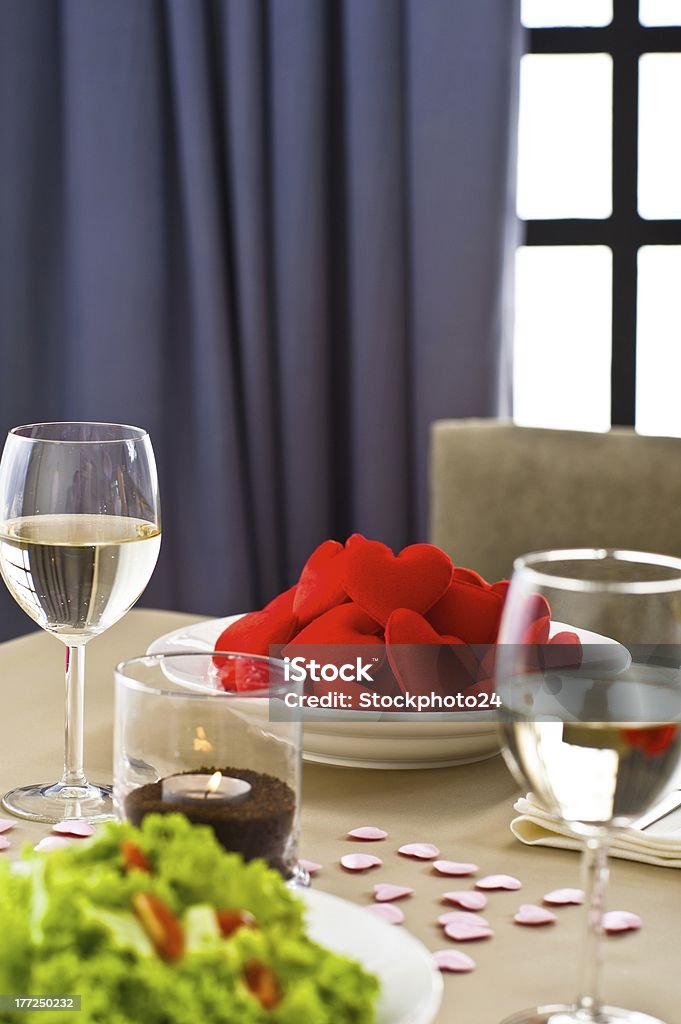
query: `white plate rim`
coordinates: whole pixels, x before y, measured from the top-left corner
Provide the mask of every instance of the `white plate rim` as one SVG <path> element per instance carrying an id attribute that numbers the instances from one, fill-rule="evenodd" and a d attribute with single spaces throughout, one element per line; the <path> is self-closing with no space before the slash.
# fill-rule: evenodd
<path id="1" fill-rule="evenodd" d="M 497 717 L 492 711 L 473 713 L 468 720 L 454 723 L 456 732 L 447 730 L 451 722 L 450 715 L 438 713 L 406 713 L 354 712 L 342 724 L 336 712 L 330 718 L 322 712 L 310 713 L 305 724 L 314 730 L 315 750 L 304 740 L 303 759 L 307 762 L 335 767 L 386 770 L 427 769 L 450 767 L 485 760 L 499 754 Z M 147 655 L 188 652 L 208 653 L 213 650 L 218 636 L 228 625 L 242 617 L 243 613 L 214 619 L 205 619 L 170 631 L 154 640 L 147 649 Z M 412 755 L 398 757 L 384 749 L 380 751 L 360 741 L 371 725 L 379 724 L 384 737 L 391 735 L 394 730 L 405 730 L 404 738 L 420 742 L 418 749 L 414 747 Z M 461 749 L 432 751 L 430 756 L 424 756 L 425 747 L 430 740 L 451 738 L 453 745 L 464 736 L 477 736 L 478 749 L 464 753 Z M 324 734 L 337 736 L 341 728 L 350 741 L 360 742 L 355 755 L 346 756 L 330 748 Z M 632 661 L 629 652 L 615 641 L 584 630 L 577 630 L 586 644 L 606 642 L 627 652 L 628 664 Z M 552 623 L 551 633 L 574 628 L 558 621 Z M 613 672 L 617 674 L 626 667 L 623 661 Z"/>
<path id="2" fill-rule="evenodd" d="M 382 985 L 382 995 L 378 1005 L 377 1024 L 433 1024 L 442 1001 L 443 985 L 441 974 L 431 954 L 421 941 L 404 928 L 389 924 L 367 911 L 363 905 L 357 904 L 324 891 L 312 888 L 298 892 L 308 907 L 308 932 L 314 940 L 329 948 L 345 954 L 357 960 L 367 969 L 378 975 Z M 418 968 L 422 988 L 413 988 L 413 974 L 408 976 L 404 970 L 406 963 Z M 352 943 L 339 941 L 339 934 L 345 927 L 352 935 Z M 404 975 L 404 987 L 395 989 L 395 983 Z M 390 1011 L 393 1005 L 401 1008 L 396 1012 Z"/>

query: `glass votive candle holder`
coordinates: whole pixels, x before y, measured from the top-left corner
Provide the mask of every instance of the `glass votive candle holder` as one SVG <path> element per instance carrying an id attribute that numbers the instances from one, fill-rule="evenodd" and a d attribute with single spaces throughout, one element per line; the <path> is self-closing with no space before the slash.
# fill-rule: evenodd
<path id="1" fill-rule="evenodd" d="M 294 884 L 308 884 L 307 874 L 297 863 L 300 813 L 302 726 L 294 711 L 287 711 L 285 696 L 293 693 L 299 700 L 303 683 L 285 680 L 283 662 L 262 657 L 229 653 L 173 653 L 139 657 L 119 664 L 115 670 L 116 690 L 114 749 L 114 806 L 117 817 L 138 826 L 148 813 L 181 813 L 194 823 L 210 826 L 224 849 L 239 853 L 247 860 L 262 858 Z"/>

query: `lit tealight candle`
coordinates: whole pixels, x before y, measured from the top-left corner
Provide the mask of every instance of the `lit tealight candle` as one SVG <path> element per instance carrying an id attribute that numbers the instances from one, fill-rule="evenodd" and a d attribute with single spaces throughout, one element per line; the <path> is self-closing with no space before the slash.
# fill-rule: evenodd
<path id="1" fill-rule="evenodd" d="M 208 804 L 212 805 L 229 803 L 233 804 L 240 803 L 248 799 L 252 786 L 242 779 L 224 776 L 218 771 L 210 776 L 203 774 L 184 774 L 172 776 L 162 780 L 162 799 L 166 802 L 177 803 Z"/>

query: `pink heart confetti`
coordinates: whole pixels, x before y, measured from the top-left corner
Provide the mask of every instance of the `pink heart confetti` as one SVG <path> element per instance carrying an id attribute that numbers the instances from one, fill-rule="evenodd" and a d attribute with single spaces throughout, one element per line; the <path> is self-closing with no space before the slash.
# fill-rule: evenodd
<path id="1" fill-rule="evenodd" d="M 562 888 L 551 891 L 543 897 L 544 902 L 553 905 L 557 905 L 582 904 L 584 900 L 584 894 L 583 890 L 574 888 Z"/>
<path id="2" fill-rule="evenodd" d="M 530 904 L 522 904 L 519 908 L 514 917 L 514 922 L 521 925 L 538 926 L 552 924 L 557 920 L 556 915 L 546 908 Z"/>
<path id="3" fill-rule="evenodd" d="M 67 819 L 54 825 L 52 831 L 57 834 L 70 836 L 80 838 L 86 838 L 92 836 L 96 831 L 95 827 L 89 821 L 78 819 Z"/>
<path id="4" fill-rule="evenodd" d="M 310 860 L 303 858 L 298 858 L 298 862 L 299 866 L 311 875 L 315 875 L 322 870 L 322 865 Z"/>
<path id="5" fill-rule="evenodd" d="M 379 883 L 374 886 L 374 898 L 378 903 L 391 901 L 403 898 L 412 895 L 414 891 L 412 888 L 386 883 Z"/>
<path id="6" fill-rule="evenodd" d="M 6 832 L 14 828 L 16 823 L 15 821 L 7 819 L 0 819 L 0 833 Z"/>
<path id="7" fill-rule="evenodd" d="M 516 878 L 512 876 L 504 874 L 486 876 L 475 883 L 476 888 L 488 890 L 517 890 L 522 887 L 522 883 Z"/>
<path id="8" fill-rule="evenodd" d="M 455 904 L 462 907 L 466 910 L 473 911 L 481 910 L 486 907 L 488 900 L 483 892 L 475 891 L 449 891 L 442 896 L 443 901 Z"/>
<path id="9" fill-rule="evenodd" d="M 366 909 L 385 920 L 387 922 L 394 925 L 399 925 L 404 922 L 405 916 L 402 910 L 398 907 L 389 903 L 377 904 L 375 903 L 368 906 Z"/>
<path id="10" fill-rule="evenodd" d="M 641 929 L 643 923 L 641 918 L 637 915 L 627 911 L 613 910 L 604 913 L 602 920 L 602 926 L 605 932 L 611 934 Z"/>
<path id="11" fill-rule="evenodd" d="M 4 850 L 10 847 L 11 844 L 10 841 L 3 836 L 0 836 L 0 850 Z"/>
<path id="12" fill-rule="evenodd" d="M 382 866 L 382 860 L 374 855 L 354 853 L 345 855 L 341 857 L 340 862 L 343 868 L 350 871 L 364 871 L 374 867 Z"/>
<path id="13" fill-rule="evenodd" d="M 71 845 L 70 840 L 66 838 L 58 836 L 46 836 L 37 843 L 33 848 L 36 851 L 43 852 L 47 852 L 66 847 Z"/>
<path id="14" fill-rule="evenodd" d="M 466 924 L 462 922 L 451 922 L 445 926 L 444 931 L 447 936 L 453 940 L 459 942 L 476 941 L 490 938 L 495 934 L 489 927 L 476 924 Z"/>
<path id="15" fill-rule="evenodd" d="M 445 860 L 435 860 L 432 867 L 439 873 L 443 875 L 456 876 L 464 876 L 471 875 L 479 870 L 478 865 L 470 863 L 464 863 Z"/>
<path id="16" fill-rule="evenodd" d="M 439 848 L 433 844 L 425 843 L 411 843 L 403 845 L 399 848 L 398 852 L 404 856 L 412 857 L 417 859 L 428 860 L 433 860 L 439 856 L 440 852 Z"/>
<path id="17" fill-rule="evenodd" d="M 450 911 L 439 916 L 437 920 L 441 926 L 457 923 L 465 925 L 479 925 L 483 927 L 489 927 L 489 923 L 485 918 L 478 914 L 472 912 L 458 911 Z"/>
<path id="18" fill-rule="evenodd" d="M 439 950 L 433 953 L 433 957 L 438 968 L 442 971 L 458 973 L 466 973 L 472 971 L 476 968 L 476 963 L 471 957 L 459 950 Z"/>
<path id="19" fill-rule="evenodd" d="M 387 838 L 388 834 L 385 830 L 372 826 L 363 826 L 351 830 L 347 834 L 348 838 L 358 839 L 365 841 L 378 841 Z"/>

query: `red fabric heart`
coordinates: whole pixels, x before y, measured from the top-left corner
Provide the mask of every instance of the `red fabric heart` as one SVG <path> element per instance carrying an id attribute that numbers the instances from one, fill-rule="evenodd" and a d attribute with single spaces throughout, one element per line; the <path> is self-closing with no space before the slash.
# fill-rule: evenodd
<path id="1" fill-rule="evenodd" d="M 583 653 L 581 642 L 577 634 L 570 631 L 561 631 L 549 639 L 534 642 L 529 640 L 513 649 L 514 663 L 510 670 L 520 677 L 527 673 L 542 672 L 550 670 L 557 671 L 577 668 L 581 665 Z M 480 679 L 495 680 L 497 647 L 493 645 L 488 647 L 481 660 L 479 675 Z M 542 619 L 534 623 L 532 627 L 541 636 L 548 636 L 548 628 Z"/>
<path id="2" fill-rule="evenodd" d="M 583 654 L 581 642 L 577 634 L 570 631 L 562 631 L 555 634 L 541 649 L 543 659 L 541 665 L 542 669 L 559 669 L 580 668 Z"/>
<path id="3" fill-rule="evenodd" d="M 446 638 L 439 635 L 420 614 L 409 609 L 396 609 L 391 614 L 386 625 L 385 636 L 388 659 L 400 688 L 405 692 L 427 695 L 432 691 L 442 695 L 439 682 L 437 667 L 440 646 L 446 642 L 458 643 L 456 637 Z"/>
<path id="4" fill-rule="evenodd" d="M 381 637 L 377 635 L 381 627 L 352 602 L 331 609 L 316 619 L 298 633 L 284 648 L 282 654 L 289 657 L 303 656 L 306 661 L 314 660 L 320 663 L 340 666 L 347 663 L 353 663 L 359 656 L 364 664 L 371 662 L 370 675 L 377 673 L 385 660 L 385 646 Z M 306 691 L 313 689 L 313 684 L 306 684 Z M 326 692 L 329 688 L 328 684 L 323 685 L 327 688 L 320 692 Z M 314 685 L 314 693 L 318 692 Z"/>
<path id="5" fill-rule="evenodd" d="M 388 658 L 401 690 L 418 695 L 429 695 L 431 691 L 441 696 L 461 692 L 476 681 L 478 669 L 477 659 L 471 649 L 459 637 L 448 635 L 439 635 L 421 615 L 408 609 L 396 609 L 389 618 L 385 633 Z"/>
<path id="6" fill-rule="evenodd" d="M 410 609 L 398 608 L 392 612 L 387 623 L 385 633 L 386 644 L 389 649 L 391 644 L 413 644 L 438 645 L 451 643 L 456 644 L 464 643 L 458 637 L 441 635 L 432 626 L 424 616 Z"/>
<path id="7" fill-rule="evenodd" d="M 560 631 L 550 638 L 549 644 L 569 645 L 578 646 L 581 648 L 581 641 L 576 633 L 569 631 Z"/>
<path id="8" fill-rule="evenodd" d="M 445 592 L 451 580 L 453 568 L 450 558 L 441 549 L 429 544 L 415 544 L 407 547 L 396 557 L 388 546 L 380 542 L 368 540 L 356 533 L 347 541 L 345 553 L 345 589 L 353 601 L 378 623 L 385 625 L 393 611 L 398 608 L 409 609 L 422 614 L 433 606 Z"/>
<path id="9" fill-rule="evenodd" d="M 532 594 L 527 599 L 524 611 L 524 618 L 528 624 L 522 643 L 542 645 L 549 643 L 551 616 L 549 604 L 541 594 Z"/>
<path id="10" fill-rule="evenodd" d="M 284 654 L 291 647 L 302 644 L 319 644 L 338 645 L 363 643 L 382 644 L 382 640 L 378 638 L 381 628 L 378 623 L 353 602 L 349 602 L 328 610 L 302 629 L 298 631 L 288 644 Z"/>
<path id="11" fill-rule="evenodd" d="M 244 692 L 269 689 L 272 681 L 279 683 L 279 675 L 272 680 L 271 675 L 271 666 L 269 660 L 262 660 L 251 655 L 246 654 L 239 658 L 225 659 L 214 657 L 213 661 L 220 684 L 224 690 Z"/>
<path id="12" fill-rule="evenodd" d="M 327 540 L 318 546 L 308 559 L 301 573 L 297 588 L 293 605 L 293 610 L 302 628 L 329 610 L 349 600 L 344 588 L 343 580 L 344 572 L 344 546 L 335 540 Z"/>
<path id="13" fill-rule="evenodd" d="M 474 570 L 468 568 L 455 566 L 453 572 L 453 580 L 457 580 L 481 587 L 484 589 L 489 589 L 490 585 L 483 577 Z"/>
<path id="14" fill-rule="evenodd" d="M 550 606 L 542 594 L 535 594 L 528 595 L 523 611 L 526 624 L 522 644 L 518 649 L 517 655 L 520 660 L 519 671 L 524 672 L 538 668 L 542 671 L 552 669 L 556 670 L 580 667 L 582 657 L 582 646 L 579 637 L 571 631 L 563 631 L 550 638 L 551 616 Z"/>
<path id="15" fill-rule="evenodd" d="M 496 582 L 491 585 L 491 589 L 502 597 L 503 600 L 505 600 L 507 595 L 508 590 L 510 586 L 510 581 L 505 579 Z"/>
<path id="16" fill-rule="evenodd" d="M 268 656 L 270 645 L 286 644 L 296 632 L 298 623 L 293 611 L 296 585 L 276 597 L 261 610 L 248 613 L 226 627 L 216 642 L 214 650 L 225 652 L 231 651 Z"/>
<path id="17" fill-rule="evenodd" d="M 459 580 L 453 580 L 446 592 L 440 599 L 427 613 L 426 618 L 437 632 L 443 634 L 454 634 L 469 644 L 484 644 L 493 643 L 496 639 L 503 606 L 503 598 L 491 588 L 484 588 Z"/>
<path id="18" fill-rule="evenodd" d="M 214 650 L 224 652 L 235 652 L 265 656 L 269 656 L 270 646 L 286 644 L 296 632 L 298 625 L 293 609 L 296 587 L 294 586 L 276 597 L 260 611 L 248 613 L 228 626 L 218 638 Z M 226 663 L 219 658 L 215 664 L 222 688 L 228 690 L 255 688 L 255 682 L 252 686 L 242 685 L 248 675 L 239 666 L 238 662 Z"/>

